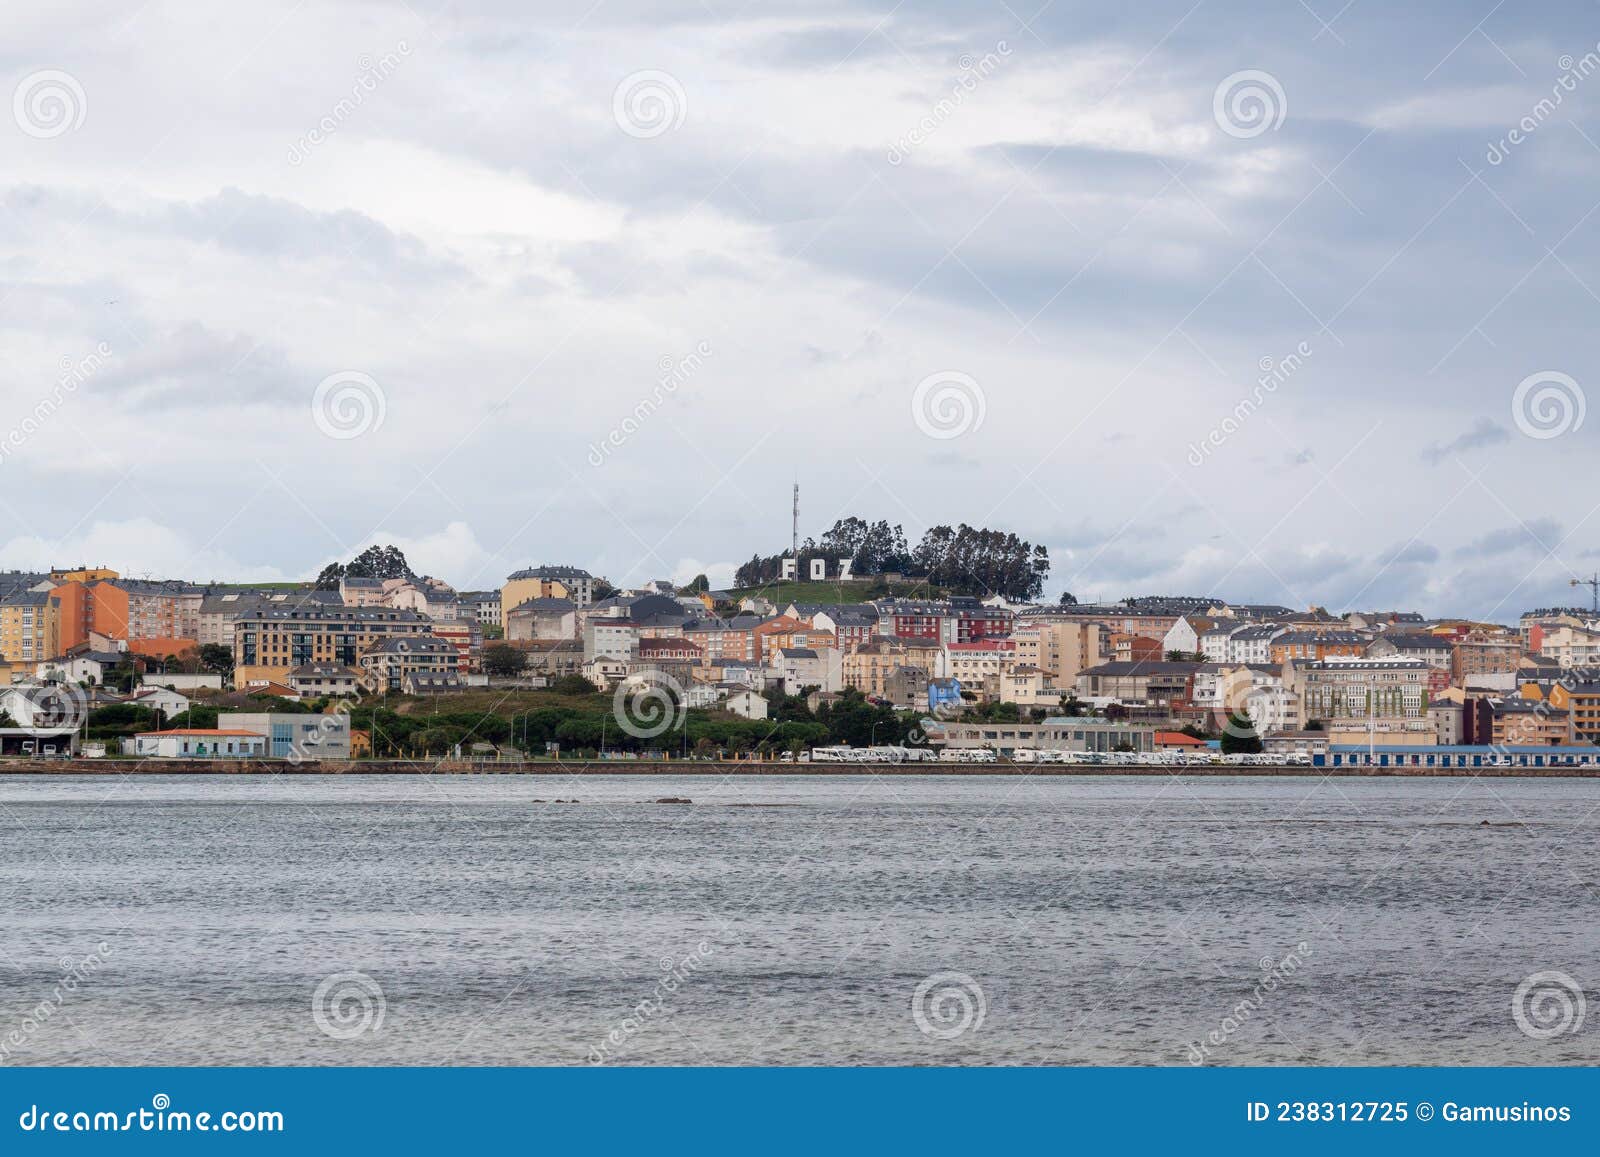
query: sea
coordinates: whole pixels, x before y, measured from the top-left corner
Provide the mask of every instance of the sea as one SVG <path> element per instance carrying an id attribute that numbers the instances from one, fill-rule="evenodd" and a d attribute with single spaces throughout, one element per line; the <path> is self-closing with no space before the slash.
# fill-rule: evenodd
<path id="1" fill-rule="evenodd" d="M 1596 1065 L 1600 1053 L 1600 781 L 1571 779 L 936 776 L 188 776 L 0 777 L 0 1065 Z"/>

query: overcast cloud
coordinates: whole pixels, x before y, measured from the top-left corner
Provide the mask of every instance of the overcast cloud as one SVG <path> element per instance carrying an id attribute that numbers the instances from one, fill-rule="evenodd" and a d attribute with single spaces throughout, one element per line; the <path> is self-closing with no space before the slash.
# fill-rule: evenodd
<path id="1" fill-rule="evenodd" d="M 1176 593 L 1347 609 L 1391 606 L 1502 617 L 1574 597 L 1567 585 L 1600 543 L 1591 476 L 1600 419 L 1581 420 L 1600 338 L 1600 74 L 1600 10 L 1590 6 L 1171 3 L 1007 5 L 603 0 L 597 5 L 284 2 L 245 5 L 61 3 L 8 12 L 0 73 L 12 101 L 0 135 L 0 568 L 86 562 L 190 579 L 303 577 L 377 539 L 462 587 L 497 585 L 514 566 L 561 561 L 625 582 L 712 574 L 787 543 L 791 482 L 802 484 L 802 534 L 851 513 L 924 527 L 961 520 L 1011 529 L 1052 549 L 1050 596 Z"/>

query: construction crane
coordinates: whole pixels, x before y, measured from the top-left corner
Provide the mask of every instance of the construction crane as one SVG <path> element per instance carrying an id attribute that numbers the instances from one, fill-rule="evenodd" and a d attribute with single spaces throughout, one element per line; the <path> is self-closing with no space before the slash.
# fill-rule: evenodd
<path id="1" fill-rule="evenodd" d="M 1568 585 L 1574 587 L 1587 586 L 1591 588 L 1593 599 L 1593 613 L 1600 615 L 1600 571 L 1587 579 L 1573 578 Z"/>

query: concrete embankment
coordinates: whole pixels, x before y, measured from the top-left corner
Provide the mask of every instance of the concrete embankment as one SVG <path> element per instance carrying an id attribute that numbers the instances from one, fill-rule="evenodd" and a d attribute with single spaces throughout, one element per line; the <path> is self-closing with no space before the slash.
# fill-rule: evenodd
<path id="1" fill-rule="evenodd" d="M 0 776 L 11 774 L 48 775 L 392 775 L 401 774 L 576 776 L 592 775 L 685 776 L 851 776 L 874 775 L 998 776 L 1287 777 L 1395 777 L 1600 778 L 1600 767 L 1450 769 L 1446 768 L 1265 766 L 1239 767 L 1218 766 L 1124 765 L 1081 766 L 1057 764 L 943 764 L 937 763 L 881 764 L 667 761 L 540 761 L 518 762 L 373 760 L 335 761 L 121 759 L 34 760 L 0 759 Z"/>

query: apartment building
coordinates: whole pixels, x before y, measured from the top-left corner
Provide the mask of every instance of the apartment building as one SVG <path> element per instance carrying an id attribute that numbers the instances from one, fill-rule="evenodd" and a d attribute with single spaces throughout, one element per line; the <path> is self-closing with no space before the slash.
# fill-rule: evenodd
<path id="1" fill-rule="evenodd" d="M 1113 661 L 1130 662 L 1148 660 L 1161 660 L 1165 654 L 1162 641 L 1142 635 L 1114 633 L 1107 640 L 1109 656 Z"/>
<path id="2" fill-rule="evenodd" d="M 1497 675 L 1517 672 L 1523 653 L 1520 637 L 1488 634 L 1474 632 L 1463 637 L 1454 644 L 1451 667 L 1452 679 L 1456 684 L 1462 684 L 1476 676 Z"/>
<path id="3" fill-rule="evenodd" d="M 431 620 L 430 635 L 452 645 L 457 651 L 457 671 L 463 675 L 480 670 L 483 644 L 482 626 L 474 620 L 468 619 L 455 620 Z"/>
<path id="4" fill-rule="evenodd" d="M 1362 658 L 1373 637 L 1362 631 L 1314 630 L 1293 630 L 1282 633 L 1271 640 L 1265 660 L 1277 664 L 1289 662 L 1325 661 L 1343 658 Z"/>
<path id="5" fill-rule="evenodd" d="M 358 695 L 362 688 L 362 673 L 354 668 L 335 663 L 310 663 L 292 669 L 288 675 L 288 686 L 302 697 L 352 698 Z"/>
<path id="6" fill-rule="evenodd" d="M 1071 686 L 1081 671 L 1099 663 L 1103 656 L 1102 628 L 1097 623 L 1055 619 L 1030 620 L 1019 616 L 1017 628 L 1011 638 L 1015 645 L 1017 664 L 1037 667 L 1046 673 L 1050 682 L 1058 686 Z"/>
<path id="7" fill-rule="evenodd" d="M 1549 708 L 1564 711 L 1570 722 L 1570 739 L 1576 743 L 1600 744 L 1600 681 L 1578 676 L 1578 672 L 1570 669 L 1558 677 L 1549 678 L 1521 679 L 1516 694 L 1505 698 L 1544 702 Z"/>
<path id="8" fill-rule="evenodd" d="M 407 637 L 387 637 L 376 642 L 359 656 L 357 664 L 364 674 L 368 689 L 381 694 L 407 692 L 414 686 L 412 677 L 455 675 L 459 673 L 459 652 L 450 642 L 427 634 Z"/>
<path id="9" fill-rule="evenodd" d="M 334 663 L 351 667 L 359 666 L 360 656 L 379 643 L 396 638 L 418 638 L 429 635 L 432 624 L 414 612 L 377 607 L 311 606 L 293 607 L 258 606 L 240 613 L 234 620 L 235 685 L 242 688 L 267 682 L 287 683 L 290 670 L 311 663 Z"/>
<path id="10" fill-rule="evenodd" d="M 1446 637 L 1422 633 L 1387 633 L 1376 638 L 1366 648 L 1365 656 L 1373 658 L 1392 658 L 1397 657 L 1422 661 L 1431 668 L 1448 670 L 1451 666 L 1454 647 L 1452 640 Z"/>
<path id="11" fill-rule="evenodd" d="M 843 651 L 872 640 L 877 635 L 878 619 L 875 609 L 868 604 L 859 609 L 848 607 L 830 607 L 819 610 L 810 616 L 811 625 L 835 636 L 837 647 Z"/>
<path id="12" fill-rule="evenodd" d="M 1557 746 L 1572 743 L 1574 735 L 1574 720 L 1571 712 L 1546 700 L 1514 696 L 1481 696 L 1466 699 L 1463 712 L 1464 740 L 1469 745 L 1521 746 Z"/>
<path id="13" fill-rule="evenodd" d="M 447 585 L 437 580 L 425 579 L 414 581 L 406 579 L 389 579 L 382 582 L 383 595 L 382 605 L 400 609 L 408 609 L 437 622 L 452 622 L 462 619 L 476 619 L 476 615 L 468 612 L 463 606 L 457 593 Z"/>
<path id="14" fill-rule="evenodd" d="M 12 663 L 40 662 L 60 656 L 60 600 L 53 593 L 23 590 L 13 592 L 0 600 L 0 658 Z"/>
<path id="15" fill-rule="evenodd" d="M 1195 675 L 1206 665 L 1193 662 L 1137 661 L 1133 662 L 1109 662 L 1081 670 L 1076 681 L 1077 694 L 1083 698 L 1102 697 L 1150 705 L 1189 706 L 1193 701 Z"/>
<path id="16" fill-rule="evenodd" d="M 188 583 L 115 578 L 63 582 L 51 592 L 60 599 L 60 646 L 63 651 L 89 643 L 94 635 L 127 643 L 130 650 L 161 656 L 198 645 L 203 588 Z"/>
<path id="17" fill-rule="evenodd" d="M 1183 609 L 1178 605 L 1158 601 L 1142 603 L 1135 599 L 1131 604 L 1081 604 L 1027 608 L 1016 615 L 1018 625 L 1040 622 L 1071 622 L 1097 626 L 1105 636 L 1115 633 L 1140 635 L 1163 641 L 1179 619 L 1197 612 Z"/>
<path id="18" fill-rule="evenodd" d="M 568 598 L 581 608 L 593 604 L 594 578 L 588 572 L 579 568 L 564 566 L 540 566 L 519 570 L 509 575 L 500 592 L 503 627 L 505 613 L 516 606 L 533 598 Z"/>
<path id="19" fill-rule="evenodd" d="M 1289 629 L 1279 624 L 1266 624 L 1248 623 L 1244 625 L 1225 623 L 1205 632 L 1199 639 L 1199 650 L 1209 662 L 1229 664 L 1254 663 L 1267 663 L 1272 661 L 1272 643 L 1290 633 Z"/>
<path id="20" fill-rule="evenodd" d="M 1540 630 L 1538 654 L 1542 657 L 1554 659 L 1561 668 L 1593 668 L 1600 664 L 1600 631 L 1588 626 L 1563 624 Z"/>
<path id="21" fill-rule="evenodd" d="M 219 645 L 232 649 L 234 642 L 234 621 L 242 613 L 264 607 L 295 609 L 305 606 L 344 606 L 339 591 L 333 590 L 256 588 L 240 590 L 212 591 L 204 595 L 199 605 L 197 642 L 201 645 Z"/>
<path id="22" fill-rule="evenodd" d="M 528 600 L 511 609 L 506 616 L 504 637 L 509 640 L 555 639 L 571 639 L 577 637 L 577 605 L 569 599 L 540 597 Z"/>
<path id="23" fill-rule="evenodd" d="M 939 648 L 901 639 L 879 639 L 842 656 L 840 662 L 841 686 L 857 688 L 864 696 L 890 699 L 890 685 L 896 669 L 915 666 L 923 672 L 922 689 L 925 697 L 927 679 L 938 660 Z M 899 682 L 906 682 L 903 675 Z"/>
<path id="24" fill-rule="evenodd" d="M 462 609 L 461 614 L 474 618 L 482 625 L 502 626 L 501 592 L 497 590 L 483 591 L 460 592 L 458 596 Z"/>
<path id="25" fill-rule="evenodd" d="M 885 637 L 963 643 L 985 638 L 1010 636 L 1014 614 L 1007 608 L 987 605 L 971 596 L 958 596 L 947 600 L 884 599 L 872 603 L 878 613 L 878 634 Z"/>
<path id="26" fill-rule="evenodd" d="M 827 692 L 837 690 L 841 680 L 841 661 L 838 652 L 830 648 L 782 647 L 774 650 L 769 663 L 785 694 L 796 695 L 808 687 Z"/>
<path id="27" fill-rule="evenodd" d="M 631 659 L 636 652 L 640 641 L 638 627 L 627 619 L 595 618 L 588 621 L 583 627 L 583 654 L 586 664 L 601 657 L 625 661 Z"/>
<path id="28" fill-rule="evenodd" d="M 760 621 L 752 615 L 727 620 L 713 619 L 690 621 L 681 628 L 682 637 L 696 643 L 702 650 L 708 663 L 725 661 L 758 662 L 754 630 Z"/>
<path id="29" fill-rule="evenodd" d="M 378 607 L 386 605 L 385 598 L 384 581 L 374 577 L 345 575 L 340 577 L 338 589 L 343 605 L 350 607 Z"/>
<path id="30" fill-rule="evenodd" d="M 933 673 L 936 677 L 957 679 L 964 688 L 975 689 L 984 687 L 986 680 L 998 679 L 1018 664 L 1017 645 L 1012 639 L 984 639 L 965 643 L 948 643 L 941 649 Z"/>
<path id="31" fill-rule="evenodd" d="M 1378 743 L 1434 743 L 1436 726 L 1429 718 L 1428 666 L 1421 661 L 1401 659 L 1343 659 L 1291 662 L 1285 666 L 1285 685 L 1293 696 L 1296 712 L 1295 729 L 1302 729 L 1312 720 L 1322 721 L 1332 744 L 1358 743 L 1374 737 Z"/>

